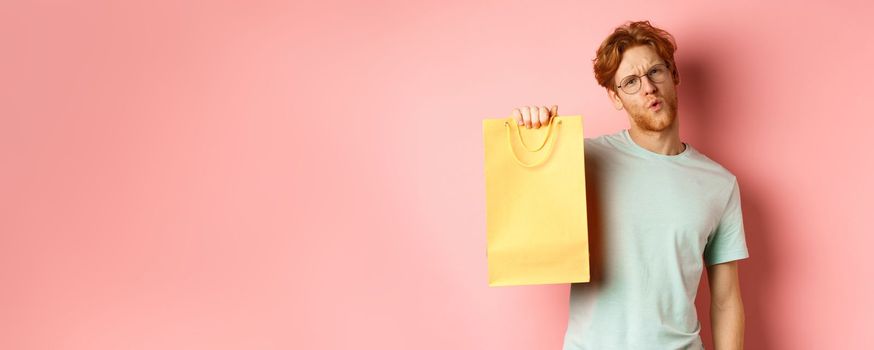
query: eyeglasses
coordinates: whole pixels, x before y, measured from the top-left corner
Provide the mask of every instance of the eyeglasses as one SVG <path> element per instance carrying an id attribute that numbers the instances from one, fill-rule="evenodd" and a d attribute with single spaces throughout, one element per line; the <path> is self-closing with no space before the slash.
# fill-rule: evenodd
<path id="1" fill-rule="evenodd" d="M 666 64 L 660 63 L 651 67 L 648 72 L 643 75 L 630 75 L 622 79 L 619 86 L 615 86 L 630 95 L 637 93 L 642 85 L 641 80 L 642 76 L 647 76 L 652 83 L 659 83 L 664 81 L 669 74 L 668 68 Z"/>

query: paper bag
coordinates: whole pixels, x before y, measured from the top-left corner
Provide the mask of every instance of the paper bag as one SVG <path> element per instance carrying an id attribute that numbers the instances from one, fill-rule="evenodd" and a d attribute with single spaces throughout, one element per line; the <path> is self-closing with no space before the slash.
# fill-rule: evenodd
<path id="1" fill-rule="evenodd" d="M 588 240 L 586 213 L 584 146 L 581 116 L 558 116 L 552 118 L 548 126 L 528 129 L 517 125 L 513 118 L 485 119 L 483 123 L 485 154 L 487 257 L 489 286 L 529 285 L 588 282 L 590 278 Z"/>

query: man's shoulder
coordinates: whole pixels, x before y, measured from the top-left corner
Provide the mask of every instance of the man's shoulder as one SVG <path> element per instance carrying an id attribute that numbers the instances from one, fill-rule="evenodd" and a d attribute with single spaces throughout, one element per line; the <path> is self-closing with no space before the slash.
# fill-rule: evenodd
<path id="1" fill-rule="evenodd" d="M 622 134 L 623 130 L 619 130 L 611 133 L 607 133 L 596 136 L 586 137 L 585 140 L 587 142 L 593 142 L 602 143 L 612 139 L 615 139 L 622 136 Z"/>
<path id="2" fill-rule="evenodd" d="M 615 160 L 621 158 L 622 149 L 618 139 L 616 137 L 617 134 L 605 134 L 593 137 L 588 137 L 584 139 L 584 151 L 587 162 L 599 163 L 611 159 Z"/>
<path id="3" fill-rule="evenodd" d="M 617 132 L 604 134 L 597 136 L 584 138 L 584 147 L 595 147 L 599 148 L 610 147 L 614 145 L 618 141 L 621 136 L 622 130 Z"/>
<path id="4" fill-rule="evenodd" d="M 720 163 L 714 160 L 699 150 L 692 146 L 692 152 L 689 157 L 690 161 L 694 162 L 694 167 L 699 169 L 705 172 L 709 175 L 720 178 L 729 183 L 732 183 L 736 181 L 736 175 Z"/>

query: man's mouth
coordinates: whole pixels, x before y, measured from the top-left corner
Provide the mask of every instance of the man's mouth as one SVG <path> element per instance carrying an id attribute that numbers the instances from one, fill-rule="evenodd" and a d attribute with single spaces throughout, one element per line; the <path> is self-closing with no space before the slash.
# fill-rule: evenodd
<path id="1" fill-rule="evenodd" d="M 653 111 L 657 111 L 661 109 L 662 104 L 661 100 L 654 100 L 654 101 L 649 103 L 647 108 Z"/>

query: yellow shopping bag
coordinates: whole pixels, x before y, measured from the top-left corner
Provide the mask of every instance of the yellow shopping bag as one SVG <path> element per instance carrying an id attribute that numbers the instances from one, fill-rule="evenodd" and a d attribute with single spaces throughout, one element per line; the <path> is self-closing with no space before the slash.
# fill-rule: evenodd
<path id="1" fill-rule="evenodd" d="M 483 130 L 485 153 L 487 255 L 489 286 L 528 285 L 585 282 L 590 280 L 585 188 L 584 148 L 581 116 L 558 116 L 552 118 L 548 126 L 530 129 L 518 126 L 512 118 L 490 119 L 483 120 Z"/>

